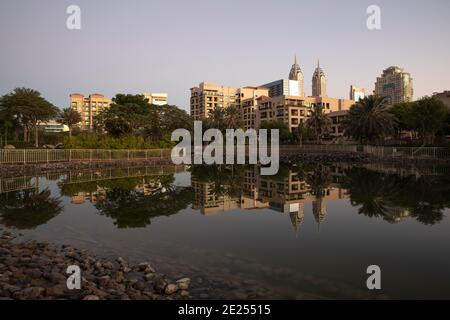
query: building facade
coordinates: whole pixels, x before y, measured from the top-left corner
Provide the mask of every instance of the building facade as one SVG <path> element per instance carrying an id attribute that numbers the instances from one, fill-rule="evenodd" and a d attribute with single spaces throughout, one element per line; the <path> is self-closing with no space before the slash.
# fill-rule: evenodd
<path id="1" fill-rule="evenodd" d="M 238 89 L 233 87 L 221 86 L 211 83 L 203 82 L 197 87 L 190 88 L 191 94 L 190 102 L 191 116 L 194 120 L 201 120 L 207 118 L 212 110 L 217 107 L 220 108 L 225 108 L 236 104 L 237 94 Z"/>
<path id="2" fill-rule="evenodd" d="M 263 122 L 278 121 L 284 122 L 291 131 L 306 121 L 310 115 L 311 109 L 318 105 L 322 106 L 325 113 L 330 113 L 349 109 L 356 101 L 327 97 L 326 92 L 326 81 L 324 72 L 318 64 L 313 76 L 313 96 L 305 96 L 303 74 L 295 58 L 289 73 L 289 80 L 282 79 L 256 87 L 249 86 L 240 88 L 228 87 L 205 82 L 200 83 L 198 87 L 191 88 L 190 108 L 193 120 L 201 120 L 207 118 L 214 108 L 226 108 L 230 106 L 236 106 L 240 111 L 241 121 L 244 129 L 259 128 Z"/>
<path id="3" fill-rule="evenodd" d="M 376 79 L 374 95 L 380 96 L 387 97 L 389 105 L 405 102 L 409 102 L 413 101 L 413 80 L 410 74 L 404 71 L 405 70 L 396 66 L 392 66 L 382 71 L 382 75 Z"/>
<path id="4" fill-rule="evenodd" d="M 295 55 L 294 63 L 291 68 L 289 75 L 289 80 L 292 81 L 297 81 L 299 90 L 298 95 L 303 96 L 305 96 L 304 87 L 304 76 L 302 71 L 298 63 L 297 62 L 296 56 Z"/>
<path id="5" fill-rule="evenodd" d="M 448 108 L 450 109 L 450 90 L 439 93 L 434 93 L 433 96 L 437 98 L 443 102 L 447 107 Z"/>
<path id="6" fill-rule="evenodd" d="M 86 97 L 83 95 L 78 93 L 70 94 L 70 106 L 80 114 L 82 121 L 77 126 L 82 130 L 92 130 L 95 116 L 105 109 L 109 107 L 111 103 L 111 99 L 107 98 L 103 94 L 94 93 Z"/>
<path id="7" fill-rule="evenodd" d="M 312 78 L 312 96 L 317 97 L 326 97 L 326 78 L 324 72 L 320 66 L 320 62 L 318 60 L 318 63 Z"/>
<path id="8" fill-rule="evenodd" d="M 55 120 L 51 120 L 44 122 L 40 122 L 38 123 L 38 127 L 44 131 L 46 133 L 58 133 L 67 132 L 69 131 L 69 127 L 67 125 L 63 124 L 60 123 Z"/>
<path id="9" fill-rule="evenodd" d="M 351 85 L 350 89 L 350 93 L 349 98 L 350 100 L 358 102 L 360 100 L 365 98 L 365 89 L 361 87 L 357 87 L 353 85 Z"/>
<path id="10" fill-rule="evenodd" d="M 144 93 L 144 97 L 147 99 L 148 99 L 149 104 L 160 106 L 169 104 L 168 103 L 168 94 L 166 93 Z"/>

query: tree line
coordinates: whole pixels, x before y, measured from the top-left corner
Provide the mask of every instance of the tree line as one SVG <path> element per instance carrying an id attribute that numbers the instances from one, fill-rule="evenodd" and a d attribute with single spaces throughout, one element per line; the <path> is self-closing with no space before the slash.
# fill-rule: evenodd
<path id="1" fill-rule="evenodd" d="M 117 94 L 112 100 L 111 106 L 94 117 L 94 125 L 93 132 L 85 133 L 75 142 L 71 142 L 72 133 L 82 119 L 79 113 L 73 107 L 61 110 L 45 99 L 38 91 L 27 88 L 17 88 L 12 92 L 0 97 L 0 135 L 5 143 L 9 140 L 19 141 L 20 135 L 25 143 L 34 142 L 34 147 L 39 147 L 39 123 L 53 119 L 68 126 L 69 130 L 66 144 L 82 148 L 86 142 L 92 148 L 92 141 L 104 139 L 102 146 L 108 145 L 115 139 L 122 139 L 121 145 L 137 144 L 142 147 L 153 144 L 171 144 L 170 137 L 173 130 L 180 128 L 192 130 L 193 121 L 187 112 L 173 105 L 156 106 L 150 104 L 143 95 Z M 384 144 L 387 138 L 401 138 L 406 132 L 411 133 L 411 138 L 420 139 L 423 144 L 434 144 L 438 135 L 443 136 L 450 132 L 450 116 L 447 107 L 436 97 L 425 97 L 416 101 L 397 104 L 390 106 L 386 98 L 371 95 L 355 103 L 348 112 L 342 124 L 344 135 L 363 144 Z M 331 120 L 321 105 L 317 104 L 311 108 L 308 119 L 291 130 L 283 121 L 263 122 L 259 127 L 265 129 L 279 129 L 281 143 L 301 143 L 305 140 L 321 143 L 323 139 L 330 137 Z M 225 108 L 214 108 L 203 122 L 203 129 L 216 128 L 221 130 L 242 128 L 243 124 L 240 110 L 236 105 Z M 127 139 L 127 143 L 122 142 Z"/>
<path id="2" fill-rule="evenodd" d="M 95 140 L 99 138 L 106 141 L 106 137 L 110 137 L 109 142 L 115 138 L 124 141 L 137 140 L 140 146 L 146 146 L 159 141 L 170 141 L 170 133 L 177 128 L 191 129 L 193 124 L 187 112 L 173 105 L 156 106 L 150 104 L 143 95 L 117 94 L 112 100 L 111 106 L 94 117 L 94 132 L 85 132 L 79 142 Z M 80 133 L 77 126 L 82 120 L 80 115 L 74 108 L 67 108 L 61 110 L 45 99 L 38 91 L 27 88 L 16 88 L 10 93 L 0 97 L 0 135 L 5 145 L 9 141 L 22 141 L 27 144 L 33 141 L 35 147 L 39 147 L 40 143 L 39 124 L 51 120 L 67 125 L 69 129 L 68 138 L 65 142 L 69 145 L 73 132 Z"/>

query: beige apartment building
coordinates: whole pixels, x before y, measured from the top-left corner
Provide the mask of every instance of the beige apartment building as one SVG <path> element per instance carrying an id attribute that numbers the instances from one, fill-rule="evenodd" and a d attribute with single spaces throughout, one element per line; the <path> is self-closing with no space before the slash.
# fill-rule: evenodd
<path id="1" fill-rule="evenodd" d="M 245 130 L 255 128 L 257 113 L 256 115 L 257 105 L 257 99 L 263 96 L 267 96 L 269 92 L 269 89 L 264 87 L 245 87 L 237 89 L 237 95 L 236 104 L 240 111 L 242 123 Z"/>
<path id="2" fill-rule="evenodd" d="M 168 94 L 166 93 L 144 93 L 144 97 L 147 99 L 149 104 L 160 106 L 169 104 L 168 103 Z"/>
<path id="3" fill-rule="evenodd" d="M 382 75 L 376 79 L 375 88 L 374 94 L 380 96 L 387 97 L 390 105 L 398 103 L 407 102 L 413 101 L 413 80 L 410 74 L 404 71 L 405 70 L 396 66 L 392 66 L 382 71 Z"/>
<path id="4" fill-rule="evenodd" d="M 232 87 L 222 86 L 217 85 L 212 83 L 201 82 L 198 87 L 194 87 L 190 89 L 191 93 L 190 105 L 191 111 L 191 115 L 194 121 L 201 120 L 208 117 L 210 111 L 211 111 L 216 107 L 225 108 L 236 104 L 237 94 L 237 89 Z"/>
<path id="5" fill-rule="evenodd" d="M 111 99 L 107 98 L 103 94 L 94 93 L 86 97 L 83 95 L 78 93 L 70 94 L 70 105 L 74 110 L 78 111 L 81 116 L 82 120 L 78 125 L 81 130 L 92 130 L 95 116 L 105 109 L 109 107 L 111 103 Z"/>
<path id="6" fill-rule="evenodd" d="M 263 122 L 278 121 L 282 121 L 289 127 L 290 131 L 305 123 L 311 113 L 311 109 L 317 105 L 321 105 L 323 107 L 324 113 L 329 114 L 335 112 L 347 110 L 354 104 L 354 101 L 350 100 L 325 97 L 308 97 L 286 96 L 278 96 L 276 97 L 262 97 L 257 100 L 257 109 L 255 127 L 259 128 Z"/>
<path id="7" fill-rule="evenodd" d="M 291 131 L 305 121 L 310 115 L 310 110 L 318 105 L 323 106 L 325 114 L 349 109 L 355 102 L 354 100 L 332 98 L 326 95 L 326 78 L 324 72 L 318 63 L 313 76 L 312 90 L 313 96 L 304 96 L 304 87 L 303 74 L 296 58 L 289 73 L 289 80 L 280 80 L 256 87 L 250 86 L 235 88 L 204 82 L 197 87 L 191 88 L 191 115 L 194 120 L 201 120 L 209 116 L 209 112 L 216 107 L 225 108 L 232 105 L 239 108 L 244 129 L 259 128 L 263 122 L 276 121 L 283 121 Z"/>

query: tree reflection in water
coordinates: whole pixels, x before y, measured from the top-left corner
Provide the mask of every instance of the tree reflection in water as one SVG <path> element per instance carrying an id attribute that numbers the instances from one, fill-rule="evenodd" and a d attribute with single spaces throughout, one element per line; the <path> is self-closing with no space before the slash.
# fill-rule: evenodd
<path id="1" fill-rule="evenodd" d="M 6 227 L 20 229 L 33 229 L 48 222 L 62 212 L 63 207 L 59 198 L 52 197 L 50 190 L 46 189 L 40 192 L 36 189 L 14 191 L 2 194 L 0 194 L 0 223 Z"/>
<path id="2" fill-rule="evenodd" d="M 74 204 L 82 203 L 88 198 L 100 214 L 110 218 L 118 228 L 136 228 L 148 226 L 152 219 L 159 216 L 170 216 L 192 205 L 194 209 L 200 209 L 203 214 L 210 214 L 233 209 L 251 209 L 268 208 L 289 214 L 293 225 L 297 229 L 303 220 L 305 203 L 312 202 L 312 213 L 318 225 L 323 222 L 327 213 L 327 208 L 332 200 L 348 198 L 352 206 L 357 207 L 357 212 L 366 216 L 381 218 L 390 223 L 397 223 L 407 218 L 413 218 L 422 224 L 431 225 L 438 223 L 443 219 L 445 209 L 450 207 L 450 178 L 448 174 L 435 175 L 415 174 L 391 174 L 383 166 L 373 169 L 342 164 L 336 165 L 328 165 L 313 163 L 296 163 L 282 166 L 276 176 L 259 176 L 259 167 L 236 165 L 206 166 L 191 166 L 191 187 L 181 187 L 174 185 L 175 177 L 173 173 L 154 176 L 130 177 L 74 183 L 64 183 L 63 179 L 58 183 L 61 195 L 71 197 Z M 0 194 L 0 223 L 7 227 L 22 229 L 31 229 L 46 223 L 63 211 L 60 198 L 53 197 L 48 189 L 41 191 L 35 188 Z"/>
<path id="3" fill-rule="evenodd" d="M 398 175 L 381 173 L 359 168 L 353 168 L 346 171 L 343 185 L 348 191 L 352 205 L 359 206 L 358 213 L 373 217 L 381 217 L 388 222 L 395 223 L 408 216 L 412 217 L 424 224 L 431 225 L 440 222 L 443 218 L 443 213 L 444 209 L 449 207 L 450 185 L 448 180 L 449 176 L 421 176 L 417 178 L 414 176 L 409 176 L 403 177 Z"/>
<path id="4" fill-rule="evenodd" d="M 152 178 L 139 185 L 132 183 L 126 178 L 123 184 L 118 184 L 116 180 L 113 185 L 102 186 L 106 189 L 104 197 L 100 198 L 96 206 L 100 214 L 104 215 L 113 219 L 115 225 L 119 228 L 134 228 L 145 227 L 151 223 L 151 219 L 160 216 L 169 216 L 177 213 L 186 208 L 192 203 L 193 193 L 191 188 L 185 187 L 177 187 L 173 185 L 173 176 L 164 176 L 156 178 Z"/>

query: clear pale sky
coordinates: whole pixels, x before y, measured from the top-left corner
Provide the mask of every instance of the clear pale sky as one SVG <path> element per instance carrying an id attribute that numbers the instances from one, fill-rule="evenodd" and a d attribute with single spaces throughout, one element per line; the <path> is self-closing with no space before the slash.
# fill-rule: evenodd
<path id="1" fill-rule="evenodd" d="M 326 75 L 329 96 L 347 98 L 350 84 L 362 86 L 372 93 L 376 77 L 386 68 L 392 65 L 403 67 L 413 75 L 416 98 L 450 88 L 450 0 L 369 0 L 327 0 L 311 1 L 289 0 L 229 0 L 225 1 L 207 0 L 174 1 L 116 0 L 0 0 L 0 96 L 19 86 L 31 87 L 38 90 L 50 101 L 61 108 L 69 105 L 69 94 L 75 92 L 86 94 L 98 92 L 111 97 L 117 93 L 168 92 L 170 103 L 189 109 L 189 89 L 203 81 L 232 86 L 257 85 L 287 77 L 295 53 L 305 74 L 305 94 L 311 94 L 311 79 L 318 57 Z M 366 28 L 366 9 L 371 3 L 381 7 L 381 31 L 371 31 Z M 70 31 L 66 27 L 66 8 L 73 3 L 81 7 L 81 30 Z"/>

